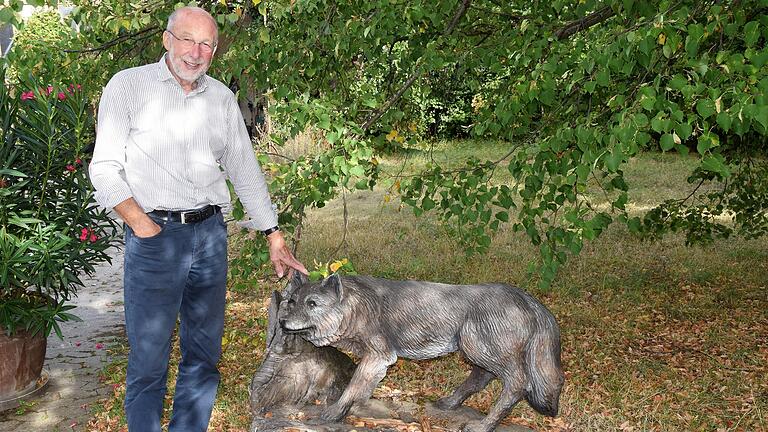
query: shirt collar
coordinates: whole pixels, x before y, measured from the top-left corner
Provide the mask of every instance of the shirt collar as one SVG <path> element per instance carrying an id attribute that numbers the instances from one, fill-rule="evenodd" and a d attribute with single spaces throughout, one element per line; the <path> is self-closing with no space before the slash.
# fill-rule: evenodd
<path id="1" fill-rule="evenodd" d="M 158 81 L 166 81 L 170 79 L 174 81 L 176 85 L 180 85 L 175 79 L 168 66 L 166 62 L 166 58 L 168 54 L 166 51 L 161 58 L 158 63 Z M 207 87 L 207 74 L 203 74 L 197 81 L 197 86 L 190 94 L 204 91 Z"/>

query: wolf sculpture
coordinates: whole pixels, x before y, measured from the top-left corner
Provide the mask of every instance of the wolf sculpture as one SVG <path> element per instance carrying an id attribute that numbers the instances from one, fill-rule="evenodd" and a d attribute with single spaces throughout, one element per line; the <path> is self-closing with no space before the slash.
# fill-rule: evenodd
<path id="1" fill-rule="evenodd" d="M 428 359 L 459 351 L 473 367 L 469 377 L 451 395 L 438 400 L 437 407 L 444 410 L 457 408 L 471 395 L 481 390 L 495 377 L 504 384 L 500 396 L 484 419 L 464 426 L 465 431 L 492 431 L 520 399 L 524 399 L 539 413 L 550 416 L 557 415 L 560 394 L 564 381 L 560 355 L 560 330 L 553 315 L 539 302 L 521 289 L 502 284 L 454 285 L 415 281 L 398 281 L 362 276 L 331 276 L 319 282 L 310 282 L 298 272 L 294 272 L 290 298 L 278 316 L 281 326 L 286 332 L 299 334 L 316 346 L 332 346 L 352 353 L 360 359 L 351 381 L 336 402 L 326 408 L 320 417 L 324 421 L 340 421 L 354 403 L 367 400 L 390 366 L 400 357 L 412 359 Z"/>

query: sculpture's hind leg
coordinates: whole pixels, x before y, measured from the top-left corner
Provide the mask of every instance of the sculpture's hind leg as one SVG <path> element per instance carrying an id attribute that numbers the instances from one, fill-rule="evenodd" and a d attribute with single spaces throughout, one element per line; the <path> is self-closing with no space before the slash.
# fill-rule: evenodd
<path id="1" fill-rule="evenodd" d="M 454 391 L 451 395 L 440 399 L 436 403 L 437 408 L 444 410 L 453 410 L 460 406 L 467 398 L 485 388 L 488 384 L 495 376 L 490 372 L 478 366 L 473 365 L 472 371 L 466 380 L 458 387 Z"/>

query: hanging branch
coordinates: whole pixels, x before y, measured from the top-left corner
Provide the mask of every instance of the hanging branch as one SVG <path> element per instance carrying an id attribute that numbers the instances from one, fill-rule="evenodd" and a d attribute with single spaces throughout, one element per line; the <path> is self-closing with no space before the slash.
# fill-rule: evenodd
<path id="1" fill-rule="evenodd" d="M 615 11 L 610 6 L 606 6 L 598 10 L 581 19 L 573 21 L 567 24 L 562 28 L 556 31 L 555 35 L 558 40 L 566 39 L 576 33 L 589 28 L 610 18 L 616 15 Z"/>
<path id="2" fill-rule="evenodd" d="M 147 28 L 128 34 L 117 37 L 95 48 L 73 49 L 63 50 L 67 53 L 88 53 L 105 51 L 106 50 L 125 41 L 134 40 L 138 41 L 155 35 L 162 32 L 164 30 L 158 26 L 152 26 Z"/>

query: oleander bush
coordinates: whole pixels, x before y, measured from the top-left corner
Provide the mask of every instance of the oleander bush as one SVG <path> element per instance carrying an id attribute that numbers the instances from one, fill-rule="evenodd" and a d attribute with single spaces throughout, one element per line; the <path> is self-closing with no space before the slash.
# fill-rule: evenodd
<path id="1" fill-rule="evenodd" d="M 74 307 L 69 302 L 83 283 L 81 277 L 93 273 L 96 265 L 110 259 L 107 250 L 117 239 L 116 225 L 104 209 L 98 207 L 93 198 L 93 190 L 87 175 L 88 150 L 94 139 L 93 111 L 84 87 L 75 83 L 55 86 L 37 81 L 28 81 L 20 84 L 0 86 L 0 255 L 0 327 L 9 335 L 21 330 L 48 335 L 52 330 L 61 337 L 60 322 L 78 318 L 71 311 Z"/>

